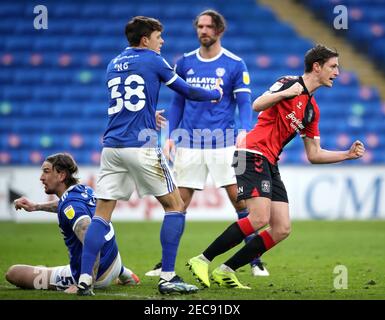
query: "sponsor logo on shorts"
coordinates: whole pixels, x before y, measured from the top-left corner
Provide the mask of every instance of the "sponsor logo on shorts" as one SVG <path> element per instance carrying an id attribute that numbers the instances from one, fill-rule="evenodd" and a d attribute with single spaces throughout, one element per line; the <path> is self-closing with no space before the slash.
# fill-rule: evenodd
<path id="1" fill-rule="evenodd" d="M 244 191 L 243 186 L 239 186 L 237 189 L 238 194 L 243 194 Z"/>
<path id="2" fill-rule="evenodd" d="M 262 180 L 261 184 L 261 188 L 262 192 L 266 193 L 270 193 L 271 188 L 270 183 L 270 181 L 266 180 Z"/>

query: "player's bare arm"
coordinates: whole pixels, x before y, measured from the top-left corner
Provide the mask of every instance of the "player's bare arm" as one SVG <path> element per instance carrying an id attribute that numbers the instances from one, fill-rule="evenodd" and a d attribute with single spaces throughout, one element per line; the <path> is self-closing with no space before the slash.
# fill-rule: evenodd
<path id="1" fill-rule="evenodd" d="M 16 210 L 18 210 L 23 209 L 28 212 L 39 211 L 44 211 L 56 213 L 57 212 L 58 204 L 58 200 L 54 200 L 42 203 L 37 203 L 33 202 L 27 198 L 26 197 L 22 197 L 15 200 L 14 201 L 14 205 Z"/>
<path id="2" fill-rule="evenodd" d="M 321 148 L 319 139 L 312 139 L 305 137 L 304 142 L 306 152 L 308 160 L 313 164 L 322 164 L 335 163 L 347 160 L 357 159 L 363 156 L 365 149 L 363 143 L 358 140 L 354 142 L 349 150 L 345 151 L 332 151 L 326 150 Z"/>
<path id="3" fill-rule="evenodd" d="M 264 94 L 255 99 L 252 106 L 254 111 L 258 112 L 263 111 L 271 107 L 280 101 L 284 99 L 293 97 L 297 96 L 301 94 L 303 90 L 303 86 L 299 83 L 297 82 L 292 85 L 292 86 L 285 90 L 273 93 Z"/>
<path id="4" fill-rule="evenodd" d="M 91 221 L 90 217 L 86 216 L 78 221 L 75 226 L 74 232 L 79 240 L 80 240 L 83 245 L 84 243 L 85 234 L 88 228 Z"/>

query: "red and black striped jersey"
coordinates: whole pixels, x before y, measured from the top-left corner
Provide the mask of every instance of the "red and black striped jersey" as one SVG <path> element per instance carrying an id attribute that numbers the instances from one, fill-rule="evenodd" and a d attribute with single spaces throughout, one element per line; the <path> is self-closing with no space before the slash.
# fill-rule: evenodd
<path id="1" fill-rule="evenodd" d="M 318 106 L 313 96 L 311 96 L 306 88 L 302 77 L 286 76 L 275 82 L 265 94 L 270 94 L 276 92 L 282 91 L 290 87 L 295 83 L 298 82 L 303 86 L 304 90 L 301 95 L 284 99 L 264 111 L 260 112 L 256 125 L 246 136 L 246 150 L 259 153 L 266 157 L 270 163 L 276 164 L 279 159 L 280 154 L 285 145 L 299 133 L 301 137 L 305 137 L 316 139 L 320 139 L 319 126 L 319 122 L 320 114 Z"/>

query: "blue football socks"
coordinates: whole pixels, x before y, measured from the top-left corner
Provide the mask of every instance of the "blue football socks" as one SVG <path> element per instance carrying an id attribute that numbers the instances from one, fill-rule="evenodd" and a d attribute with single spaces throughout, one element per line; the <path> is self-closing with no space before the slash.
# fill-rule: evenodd
<path id="1" fill-rule="evenodd" d="M 179 245 L 180 239 L 183 233 L 185 225 L 185 214 L 181 212 L 166 212 L 164 218 L 160 233 L 160 239 L 162 247 L 162 272 L 173 272 L 175 268 L 175 264 L 177 252 Z"/>
<path id="2" fill-rule="evenodd" d="M 85 274 L 92 275 L 94 265 L 98 254 L 103 246 L 105 242 L 105 236 L 110 230 L 110 224 L 100 217 L 93 217 L 85 236 L 82 255 L 81 274 Z"/>

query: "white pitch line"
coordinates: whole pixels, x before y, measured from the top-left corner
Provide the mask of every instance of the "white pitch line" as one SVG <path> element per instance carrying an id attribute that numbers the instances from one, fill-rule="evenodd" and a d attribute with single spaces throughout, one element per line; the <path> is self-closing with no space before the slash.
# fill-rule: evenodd
<path id="1" fill-rule="evenodd" d="M 133 295 L 125 293 L 106 293 L 96 292 L 94 293 L 98 296 L 115 296 L 128 297 L 136 299 L 142 299 L 151 300 L 155 299 L 156 300 L 160 298 L 158 297 L 159 298 L 149 296 Z"/>

